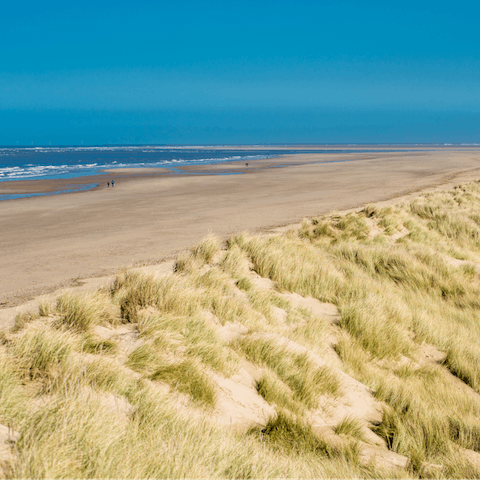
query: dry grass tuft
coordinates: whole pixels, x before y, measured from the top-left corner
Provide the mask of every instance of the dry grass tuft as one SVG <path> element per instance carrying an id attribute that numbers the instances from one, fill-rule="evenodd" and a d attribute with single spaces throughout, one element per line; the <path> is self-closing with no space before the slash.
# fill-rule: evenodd
<path id="1" fill-rule="evenodd" d="M 16 368 L 21 376 L 32 380 L 56 375 L 59 369 L 66 366 L 71 355 L 72 351 L 72 337 L 66 333 L 60 332 L 36 325 L 13 338 L 9 346 L 9 352 L 16 360 Z"/>
<path id="2" fill-rule="evenodd" d="M 88 331 L 92 326 L 104 323 L 115 324 L 119 322 L 119 316 L 117 308 L 111 304 L 107 295 L 100 292 L 96 292 L 92 294 L 77 295 L 66 293 L 60 296 L 57 300 L 57 310 L 61 317 L 61 323 L 69 328 L 80 331 Z"/>
<path id="3" fill-rule="evenodd" d="M 178 257 L 175 264 L 174 269 L 175 272 L 191 272 L 206 264 L 210 263 L 213 259 L 216 253 L 220 250 L 221 244 L 220 240 L 215 235 L 207 235 L 200 243 L 193 247 L 190 251 L 183 254 Z"/>
<path id="4" fill-rule="evenodd" d="M 270 367 L 278 376 L 293 392 L 293 399 L 304 404 L 309 409 L 318 407 L 318 396 L 322 394 L 338 395 L 340 390 L 340 384 L 334 373 L 327 366 L 317 367 L 306 353 L 293 352 L 286 347 L 279 344 L 275 340 L 259 338 L 246 338 L 237 342 L 237 349 L 243 352 L 251 362 Z"/>

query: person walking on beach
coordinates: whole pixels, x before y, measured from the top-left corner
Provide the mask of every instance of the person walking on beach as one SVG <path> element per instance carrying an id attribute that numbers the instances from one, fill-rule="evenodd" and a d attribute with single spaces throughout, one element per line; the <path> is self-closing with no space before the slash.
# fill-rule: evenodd
<path id="1" fill-rule="evenodd" d="M 111 183 L 107 182 L 107 186 L 109 189 L 110 184 Z"/>
<path id="2" fill-rule="evenodd" d="M 113 179 L 111 182 L 112 186 L 113 188 L 115 184 L 114 180 Z"/>

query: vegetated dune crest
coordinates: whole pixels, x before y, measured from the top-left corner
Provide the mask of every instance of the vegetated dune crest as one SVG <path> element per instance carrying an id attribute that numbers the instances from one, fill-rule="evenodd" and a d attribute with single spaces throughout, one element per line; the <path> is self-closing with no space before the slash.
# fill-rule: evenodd
<path id="1" fill-rule="evenodd" d="M 478 273 L 480 245 L 480 183 L 470 183 L 448 191 L 426 194 L 406 203 L 384 207 L 368 205 L 361 211 L 314 218 L 283 232 L 266 235 L 240 234 L 223 244 L 212 235 L 171 263 L 120 272 L 98 284 L 40 299 L 33 310 L 20 312 L 9 330 L 1 333 L 0 358 L 0 463 L 4 477 L 199 477 L 203 478 L 354 477 L 377 478 L 433 477 L 478 478 L 480 471 L 480 374 L 477 366 L 480 359 L 480 277 Z"/>

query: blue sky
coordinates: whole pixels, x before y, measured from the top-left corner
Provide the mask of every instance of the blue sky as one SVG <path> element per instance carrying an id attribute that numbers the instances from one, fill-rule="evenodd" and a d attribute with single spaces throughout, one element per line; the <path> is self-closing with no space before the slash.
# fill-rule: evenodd
<path id="1" fill-rule="evenodd" d="M 321 1 L 248 1 L 236 2 L 204 1 L 85 1 L 80 2 L 0 0 L 0 145 L 29 144 L 170 143 L 270 143 L 469 142 L 480 143 L 480 36 L 477 31 L 480 8 L 476 2 L 408 1 L 397 2 Z"/>

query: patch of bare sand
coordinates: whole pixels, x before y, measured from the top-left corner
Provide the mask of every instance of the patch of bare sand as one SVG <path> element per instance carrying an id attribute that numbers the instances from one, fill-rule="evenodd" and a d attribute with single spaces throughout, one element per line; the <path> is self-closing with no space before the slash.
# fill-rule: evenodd
<path id="1" fill-rule="evenodd" d="M 316 299 L 311 297 L 306 298 L 296 293 L 286 293 L 281 295 L 290 302 L 294 306 L 303 308 L 311 312 L 314 316 L 328 319 L 333 324 L 339 323 L 340 316 L 337 308 L 335 305 L 327 303 L 323 303 Z"/>
<path id="2" fill-rule="evenodd" d="M 447 255 L 443 255 L 444 260 L 450 265 L 455 267 L 470 266 L 474 267 L 477 272 L 480 272 L 480 264 L 470 261 L 457 259 L 453 257 Z"/>
<path id="3" fill-rule="evenodd" d="M 211 418 L 216 424 L 233 428 L 236 430 L 245 432 L 254 427 L 265 426 L 269 419 L 275 416 L 276 413 L 275 408 L 265 401 L 256 391 L 256 382 L 254 378 L 245 368 L 241 367 L 238 373 L 230 378 L 225 378 L 214 374 L 213 379 L 217 387 L 217 393 L 215 411 Z"/>
<path id="4" fill-rule="evenodd" d="M 116 342 L 119 347 L 123 360 L 126 361 L 128 355 L 136 349 L 144 344 L 144 340 L 139 337 L 139 332 L 136 324 L 125 324 L 115 328 L 102 326 L 98 325 L 94 327 L 93 332 L 100 340 L 111 340 Z"/>

